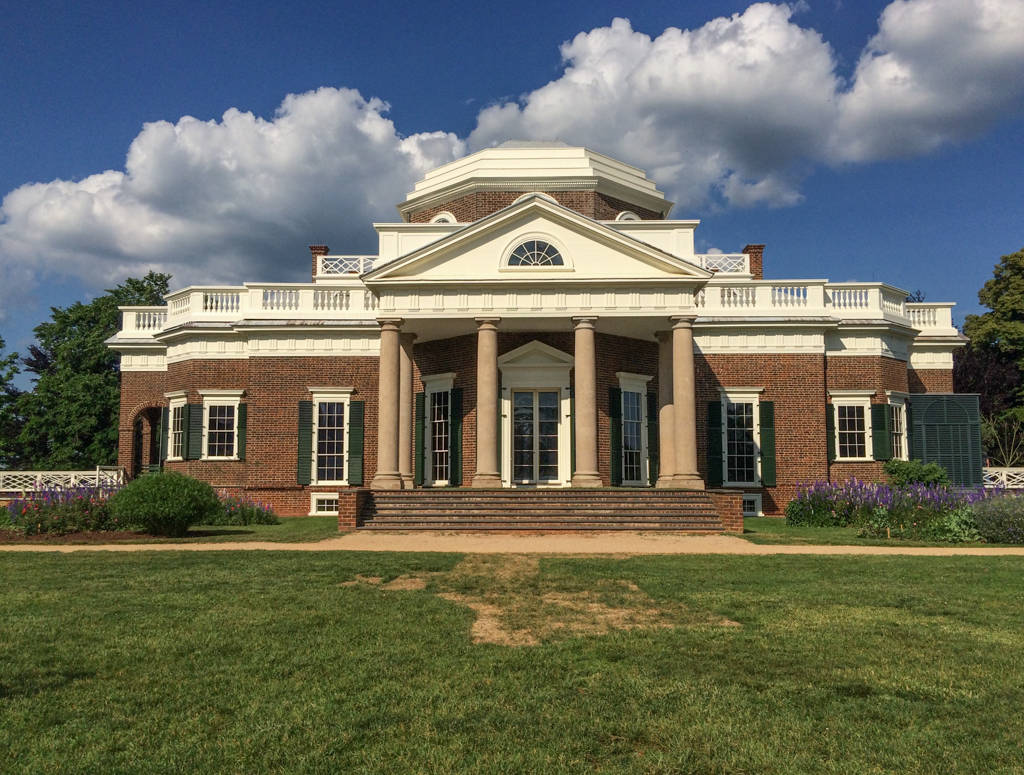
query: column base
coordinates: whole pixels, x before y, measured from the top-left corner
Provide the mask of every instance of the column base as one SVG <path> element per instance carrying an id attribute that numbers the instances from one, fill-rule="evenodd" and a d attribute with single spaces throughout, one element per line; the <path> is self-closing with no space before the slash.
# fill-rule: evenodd
<path id="1" fill-rule="evenodd" d="M 594 488 L 602 486 L 602 482 L 599 476 L 596 472 L 582 472 L 578 471 L 572 475 L 571 486 L 575 488 Z"/>
<path id="2" fill-rule="evenodd" d="M 403 489 L 403 482 L 400 474 L 396 472 L 392 473 L 377 473 L 374 477 L 370 485 L 370 489 L 391 490 L 398 490 Z"/>
<path id="3" fill-rule="evenodd" d="M 496 473 L 477 473 L 473 478 L 471 485 L 474 488 L 483 488 L 498 489 L 502 488 L 502 483 L 501 476 Z"/>
<path id="4" fill-rule="evenodd" d="M 404 473 L 399 475 L 402 483 L 402 489 L 413 489 L 415 485 L 414 484 L 414 477 L 410 474 L 404 474 Z"/>
<path id="5" fill-rule="evenodd" d="M 702 490 L 706 489 L 704 480 L 698 474 L 676 474 L 673 478 L 673 487 L 678 488 L 694 490 Z"/>
<path id="6" fill-rule="evenodd" d="M 677 486 L 675 482 L 675 475 L 671 474 L 660 475 L 656 481 L 655 488 L 674 488 Z"/>

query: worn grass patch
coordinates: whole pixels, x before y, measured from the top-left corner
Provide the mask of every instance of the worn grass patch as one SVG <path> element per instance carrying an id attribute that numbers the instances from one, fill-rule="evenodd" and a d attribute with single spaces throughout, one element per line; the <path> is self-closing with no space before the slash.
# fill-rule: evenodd
<path id="1" fill-rule="evenodd" d="M 1024 773 L 1024 634 L 1020 625 L 1024 585 L 1024 557 L 766 557 L 503 558 L 429 554 L 278 552 L 10 555 L 0 560 L 0 770 L 21 773 L 163 773 L 167 772 L 456 773 Z M 518 648 L 475 636 L 484 608 L 505 638 L 521 637 L 535 645 Z"/>

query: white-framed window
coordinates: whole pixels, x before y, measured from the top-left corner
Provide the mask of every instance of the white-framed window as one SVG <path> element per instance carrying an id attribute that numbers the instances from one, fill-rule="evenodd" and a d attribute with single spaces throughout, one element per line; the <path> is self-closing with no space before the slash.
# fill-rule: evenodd
<path id="1" fill-rule="evenodd" d="M 165 394 L 169 400 L 168 423 L 167 432 L 168 436 L 167 451 L 167 460 L 174 461 L 184 460 L 185 450 L 184 446 L 186 430 L 184 423 L 184 416 L 187 399 L 185 391 L 177 391 L 177 392 Z"/>
<path id="2" fill-rule="evenodd" d="M 835 414 L 835 443 L 836 461 L 864 461 L 873 459 L 871 416 L 871 399 L 875 391 L 853 390 L 830 391 Z"/>
<path id="3" fill-rule="evenodd" d="M 721 390 L 722 420 L 723 486 L 755 486 L 760 484 L 760 422 L 759 399 L 762 388 L 730 388 Z"/>
<path id="4" fill-rule="evenodd" d="M 891 450 L 893 459 L 908 460 L 909 456 L 907 437 L 905 402 L 905 397 L 890 393 L 888 406 Z"/>
<path id="5" fill-rule="evenodd" d="M 424 483 L 431 486 L 445 486 L 449 484 L 451 468 L 451 394 L 455 376 L 454 372 L 421 377 L 424 387 L 424 456 L 425 460 Z"/>
<path id="6" fill-rule="evenodd" d="M 572 264 L 563 247 L 554 237 L 541 233 L 519 234 L 507 245 L 502 255 L 499 271 L 572 271 Z"/>
<path id="7" fill-rule="evenodd" d="M 348 477 L 349 404 L 354 388 L 321 388 L 311 387 L 313 407 L 311 484 L 328 484 L 347 485 Z"/>
<path id="8" fill-rule="evenodd" d="M 203 402 L 203 427 L 202 460 L 238 460 L 238 410 L 244 390 L 199 390 Z"/>
<path id="9" fill-rule="evenodd" d="M 335 492 L 331 493 L 325 492 L 314 492 L 310 494 L 310 507 L 309 516 L 337 516 L 339 511 L 339 493 Z"/>
<path id="10" fill-rule="evenodd" d="M 622 484 L 640 486 L 648 484 L 649 461 L 648 448 L 647 385 L 653 377 L 644 375 L 622 372 L 617 372 L 621 394 L 622 448 Z"/>
<path id="11" fill-rule="evenodd" d="M 763 515 L 762 495 L 759 493 L 744 493 L 742 497 L 742 515 L 745 517 L 758 517 Z"/>

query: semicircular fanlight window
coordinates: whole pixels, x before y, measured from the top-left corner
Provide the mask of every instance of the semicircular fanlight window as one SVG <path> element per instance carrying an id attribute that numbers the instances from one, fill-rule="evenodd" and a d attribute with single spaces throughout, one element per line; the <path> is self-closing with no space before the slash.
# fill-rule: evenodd
<path id="1" fill-rule="evenodd" d="M 527 240 L 515 248 L 508 259 L 508 266 L 563 266 L 564 262 L 558 250 L 549 243 L 538 240 Z"/>

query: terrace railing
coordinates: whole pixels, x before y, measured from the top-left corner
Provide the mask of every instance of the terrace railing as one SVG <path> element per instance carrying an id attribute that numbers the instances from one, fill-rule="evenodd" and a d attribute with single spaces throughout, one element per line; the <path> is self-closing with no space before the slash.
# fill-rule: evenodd
<path id="1" fill-rule="evenodd" d="M 993 488 L 1000 487 L 1006 489 L 1024 489 L 1024 467 L 986 467 L 982 469 L 983 475 L 983 485 L 987 488 Z"/>
<path id="2" fill-rule="evenodd" d="M 321 278 L 350 275 L 359 275 L 369 271 L 373 268 L 375 256 L 355 255 L 338 256 L 334 255 L 319 255 L 317 259 L 317 266 L 316 277 Z"/>
<path id="3" fill-rule="evenodd" d="M 64 488 L 80 486 L 117 486 L 125 483 L 125 469 L 115 466 L 99 466 L 92 470 L 72 471 L 18 471 L 0 470 L 0 496 L 9 495 L 25 495 L 38 492 L 50 488 Z"/>

